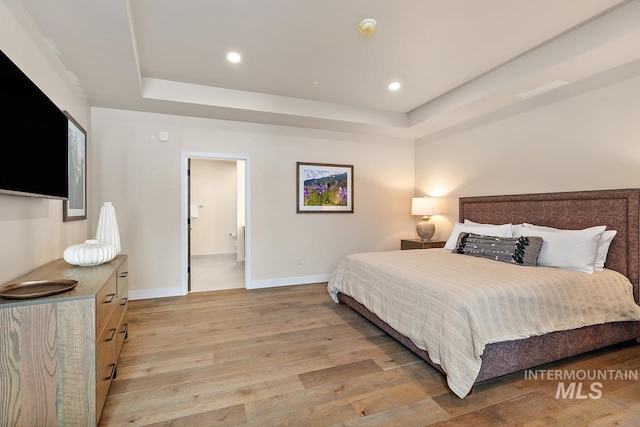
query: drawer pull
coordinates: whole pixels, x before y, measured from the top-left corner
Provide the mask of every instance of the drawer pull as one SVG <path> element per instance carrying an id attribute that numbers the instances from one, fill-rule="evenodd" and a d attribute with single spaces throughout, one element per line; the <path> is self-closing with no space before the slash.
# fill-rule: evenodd
<path id="1" fill-rule="evenodd" d="M 113 379 L 114 377 L 116 365 L 117 364 L 113 363 L 109 365 L 111 368 L 111 370 L 110 375 L 104 378 L 105 381 L 109 381 Z"/>
<path id="2" fill-rule="evenodd" d="M 125 306 L 127 304 L 128 300 L 129 299 L 125 297 L 125 298 L 122 299 L 121 301 L 122 301 L 120 305 L 123 306 Z"/>
<path id="3" fill-rule="evenodd" d="M 128 274 L 128 272 L 124 272 L 118 277 L 122 278 L 126 278 Z"/>
<path id="4" fill-rule="evenodd" d="M 123 327 L 121 332 L 120 333 L 124 334 L 124 340 L 128 339 L 128 323 L 126 323 L 122 325 Z"/>
<path id="5" fill-rule="evenodd" d="M 111 298 L 108 298 L 110 299 L 104 301 L 105 304 L 109 304 L 112 303 L 114 298 L 115 298 L 116 294 L 114 293 L 106 295 Z"/>
<path id="6" fill-rule="evenodd" d="M 111 336 L 109 338 L 105 339 L 105 343 L 106 342 L 112 341 L 116 332 L 116 328 L 112 328 L 110 329 L 111 333 Z"/>

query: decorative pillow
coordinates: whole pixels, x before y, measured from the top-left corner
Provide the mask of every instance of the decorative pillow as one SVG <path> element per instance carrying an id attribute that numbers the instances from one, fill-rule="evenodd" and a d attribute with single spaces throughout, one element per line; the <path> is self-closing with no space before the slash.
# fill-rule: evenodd
<path id="1" fill-rule="evenodd" d="M 482 235 L 501 237 L 512 237 L 512 233 L 511 224 L 495 225 L 476 225 L 457 223 L 453 226 L 453 230 L 448 239 L 444 247 L 444 249 L 451 251 L 455 248 L 459 237 L 460 233 L 464 232 Z"/>
<path id="2" fill-rule="evenodd" d="M 580 230 L 551 230 L 533 229 L 522 226 L 514 230 L 514 236 L 528 236 L 535 235 L 543 238 L 543 244 L 538 257 L 538 265 L 554 267 L 591 273 L 595 272 L 595 262 L 596 254 L 599 243 L 606 226 L 598 226 Z"/>
<path id="3" fill-rule="evenodd" d="M 604 267 L 611 242 L 617 233 L 617 230 L 605 230 L 602 235 L 598 244 L 594 264 L 594 271 L 602 271 Z M 540 226 L 527 223 L 523 223 L 521 227 L 528 228 L 534 230 L 558 231 L 562 229 L 560 229 L 544 226 Z"/>
<path id="4" fill-rule="evenodd" d="M 485 236 L 464 232 L 459 235 L 456 248 L 451 252 L 454 253 L 494 259 L 494 260 L 528 266 L 536 266 L 539 253 L 543 243 L 543 238 L 532 236 L 508 237 L 503 237 Z"/>

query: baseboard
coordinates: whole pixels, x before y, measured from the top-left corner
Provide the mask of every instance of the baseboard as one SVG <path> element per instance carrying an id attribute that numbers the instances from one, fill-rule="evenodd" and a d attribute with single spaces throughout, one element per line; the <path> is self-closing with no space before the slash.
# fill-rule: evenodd
<path id="1" fill-rule="evenodd" d="M 180 287 L 176 287 L 172 288 L 162 288 L 158 289 L 138 290 L 129 290 L 128 294 L 129 300 L 137 300 L 157 298 L 179 296 L 183 295 Z"/>
<path id="2" fill-rule="evenodd" d="M 326 275 L 307 276 L 273 279 L 251 281 L 246 289 L 259 289 L 276 287 L 300 285 L 328 282 L 332 276 L 330 273 Z M 138 300 L 179 296 L 183 296 L 180 286 L 172 288 L 166 288 L 142 290 L 129 290 L 129 300 Z"/>
<path id="3" fill-rule="evenodd" d="M 237 253 L 219 253 L 217 254 L 211 254 L 191 255 L 191 259 L 192 263 L 197 263 L 198 261 L 227 262 L 233 261 L 237 260 Z"/>
<path id="4" fill-rule="evenodd" d="M 258 289 L 275 287 L 299 285 L 310 284 L 315 283 L 328 282 L 332 276 L 330 273 L 326 275 L 308 276 L 261 280 L 253 280 L 248 284 L 247 289 Z"/>

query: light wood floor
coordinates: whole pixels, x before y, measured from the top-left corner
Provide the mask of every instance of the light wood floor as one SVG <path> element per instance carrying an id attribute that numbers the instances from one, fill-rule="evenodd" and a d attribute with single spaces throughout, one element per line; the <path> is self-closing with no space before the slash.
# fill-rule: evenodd
<path id="1" fill-rule="evenodd" d="M 130 425 L 179 426 L 424 426 L 517 426 L 640 425 L 640 383 L 632 380 L 605 380 L 600 399 L 555 399 L 558 381 L 525 379 L 523 371 L 477 385 L 470 396 L 460 400 L 448 390 L 443 376 L 347 307 L 335 304 L 329 298 L 325 284 L 248 291 L 243 289 L 191 294 L 184 297 L 131 301 L 129 311 L 129 340 L 124 345 L 116 378 L 112 384 L 100 424 L 104 426 Z M 640 344 L 624 344 L 540 367 L 546 369 L 640 371 Z M 589 380 L 581 395 L 589 394 Z"/>

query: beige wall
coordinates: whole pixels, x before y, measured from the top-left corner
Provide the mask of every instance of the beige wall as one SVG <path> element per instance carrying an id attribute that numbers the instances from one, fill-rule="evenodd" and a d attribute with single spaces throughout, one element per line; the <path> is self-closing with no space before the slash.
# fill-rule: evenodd
<path id="1" fill-rule="evenodd" d="M 248 157 L 250 237 L 251 260 L 247 260 L 252 287 L 304 282 L 320 277 L 328 277 L 345 255 L 356 252 L 398 249 L 400 239 L 414 236 L 414 220 L 410 213 L 410 201 L 414 191 L 414 158 L 413 141 L 381 139 L 322 131 L 94 108 L 92 114 L 94 156 L 97 160 L 96 189 L 101 200 L 111 200 L 116 208 L 123 250 L 129 254 L 132 294 L 139 297 L 175 292 L 181 283 L 181 156 L 183 152 L 224 154 Z M 296 214 L 296 161 L 348 164 L 354 165 L 355 189 L 355 214 Z M 160 131 L 168 131 L 169 142 L 161 142 L 150 139 Z M 297 258 L 302 258 L 302 265 L 297 265 Z"/>
<path id="2" fill-rule="evenodd" d="M 0 194 L 0 284 L 13 279 L 54 259 L 60 258 L 67 246 L 82 242 L 89 237 L 88 221 L 62 222 L 62 201 Z M 43 34 L 27 34 L 24 29 L 26 18 L 13 9 L 9 9 L 4 2 L 0 2 L 0 48 L 61 109 L 69 111 L 90 135 L 89 110 L 88 100 L 80 96 L 78 92 L 65 83 L 34 40 L 41 44 L 44 39 Z M 90 203 L 88 213 L 91 217 L 96 214 L 95 204 Z M 91 159 L 91 138 L 89 137 L 89 159 Z M 20 143 L 16 141 L 3 141 L 3 144 Z M 91 178 L 89 177 L 89 192 L 91 192 Z"/>
<path id="3" fill-rule="evenodd" d="M 191 188 L 191 204 L 202 205 L 198 210 L 199 216 L 191 219 L 191 255 L 227 254 L 236 252 L 233 239 L 228 233 L 237 233 L 237 172 L 236 161 L 191 159 L 191 172 L 190 176 Z"/>
<path id="4" fill-rule="evenodd" d="M 416 193 L 421 194 L 445 195 L 441 205 L 444 216 L 436 217 L 437 237 L 446 238 L 451 230 L 451 224 L 458 219 L 457 198 L 461 196 L 588 190 L 640 187 L 640 76 L 594 90 L 575 97 L 438 140 L 416 142 Z"/>

